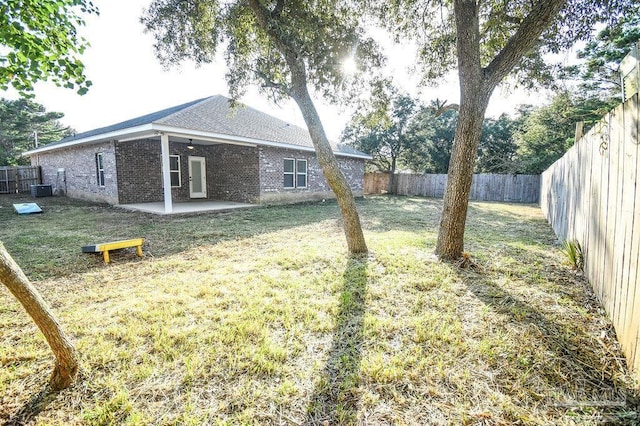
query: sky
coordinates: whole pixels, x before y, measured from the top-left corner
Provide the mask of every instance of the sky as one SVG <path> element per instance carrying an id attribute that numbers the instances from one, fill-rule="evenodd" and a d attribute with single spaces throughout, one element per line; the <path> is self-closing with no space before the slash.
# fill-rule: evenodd
<path id="1" fill-rule="evenodd" d="M 229 96 L 225 78 L 226 66 L 222 58 L 214 63 L 198 67 L 191 63 L 185 63 L 177 68 L 164 69 L 154 55 L 152 35 L 143 33 L 143 25 L 138 21 L 144 9 L 152 0 L 94 0 L 100 11 L 100 16 L 85 16 L 86 26 L 78 31 L 89 41 L 90 46 L 81 57 L 87 77 L 94 84 L 86 95 L 80 96 L 74 90 L 58 88 L 51 82 L 40 82 L 35 85 L 35 101 L 44 105 L 48 111 L 57 111 L 66 114 L 61 122 L 80 132 L 108 125 L 197 99 L 218 94 Z M 392 75 L 401 88 L 427 102 L 436 98 L 457 102 L 458 96 L 457 81 L 452 77 L 444 80 L 438 88 L 418 89 L 419 77 L 408 72 L 415 54 L 410 47 L 392 46 L 389 41 L 383 47 L 388 58 L 388 65 L 385 73 Z M 249 106 L 275 116 L 292 124 L 305 127 L 304 122 L 296 104 L 292 101 L 277 105 L 270 102 L 254 88 L 250 88 L 241 101 Z M 316 98 L 315 102 L 329 138 L 337 141 L 353 110 L 330 105 Z M 542 99 L 520 91 L 508 94 L 496 89 L 487 112 L 487 116 L 513 111 L 517 105 L 524 103 L 539 103 Z M 4 97 L 17 98 L 16 92 L 7 92 Z"/>

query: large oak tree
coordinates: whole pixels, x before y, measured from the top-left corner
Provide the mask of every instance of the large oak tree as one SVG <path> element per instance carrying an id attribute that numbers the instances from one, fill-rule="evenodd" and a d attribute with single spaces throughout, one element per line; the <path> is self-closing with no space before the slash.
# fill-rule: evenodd
<path id="1" fill-rule="evenodd" d="M 155 36 L 157 55 L 166 66 L 189 59 L 201 64 L 215 60 L 217 50 L 226 46 L 227 78 L 233 98 L 239 97 L 248 85 L 256 84 L 274 100 L 290 97 L 297 103 L 308 128 L 320 166 L 329 185 L 335 194 L 342 214 L 348 247 L 350 253 L 365 253 L 367 249 L 352 191 L 338 164 L 309 91 L 309 85 L 326 98 L 335 100 L 355 82 L 345 85 L 345 76 L 341 64 L 347 57 L 355 57 L 360 66 L 367 69 L 378 64 L 379 59 L 375 52 L 375 43 L 364 37 L 357 19 L 362 14 L 349 2 L 334 0 L 303 1 L 299 0 L 236 0 L 232 1 L 210 0 L 154 0 L 142 18 L 143 25 Z"/>
<path id="2" fill-rule="evenodd" d="M 456 67 L 459 79 L 460 93 L 459 116 L 449 168 L 449 174 L 436 249 L 436 254 L 443 259 L 455 259 L 461 256 L 464 245 L 464 232 L 471 184 L 484 115 L 493 91 L 509 75 L 515 75 L 527 86 L 533 86 L 534 79 L 550 75 L 544 61 L 544 53 L 555 53 L 590 35 L 596 22 L 603 19 L 616 20 L 639 5 L 633 0 L 394 0 L 382 2 L 380 7 L 385 23 L 392 27 L 399 37 L 412 36 L 420 43 L 420 61 L 426 80 L 433 80 Z"/>

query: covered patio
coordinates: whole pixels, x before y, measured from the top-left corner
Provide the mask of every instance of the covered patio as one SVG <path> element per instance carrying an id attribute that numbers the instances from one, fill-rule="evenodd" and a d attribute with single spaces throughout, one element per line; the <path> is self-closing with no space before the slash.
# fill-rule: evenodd
<path id="1" fill-rule="evenodd" d="M 259 204 L 253 204 L 219 200 L 207 200 L 204 201 L 173 202 L 171 211 L 166 211 L 164 202 L 137 203 L 133 204 L 121 204 L 116 206 L 124 209 L 134 211 L 163 215 L 200 213 L 205 212 L 222 212 L 240 209 L 250 208 L 259 206 Z"/>

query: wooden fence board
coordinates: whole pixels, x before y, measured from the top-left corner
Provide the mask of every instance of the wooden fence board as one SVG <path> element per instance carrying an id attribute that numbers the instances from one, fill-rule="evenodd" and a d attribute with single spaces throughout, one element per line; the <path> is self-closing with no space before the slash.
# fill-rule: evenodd
<path id="1" fill-rule="evenodd" d="M 631 257 L 631 261 L 634 265 L 635 269 L 635 281 L 634 275 L 630 275 L 630 286 L 633 290 L 634 296 L 632 305 L 634 308 L 631 317 L 629 329 L 625 331 L 622 341 L 629 342 L 636 342 L 636 345 L 628 344 L 631 352 L 630 363 L 634 368 L 636 372 L 640 372 L 640 348 L 638 344 L 640 340 L 640 306 L 640 267 L 637 266 L 640 261 L 640 242 L 637 237 L 640 236 L 640 185 L 638 185 L 638 179 L 640 179 L 640 170 L 636 170 L 635 200 L 633 228 L 634 244 Z M 633 121 L 631 122 L 633 141 L 636 145 L 636 166 L 640 157 L 640 102 L 637 95 L 631 98 L 636 112 L 635 116 L 631 115 L 635 121 L 635 127 Z"/>
<path id="2" fill-rule="evenodd" d="M 582 244 L 585 263 L 584 271 L 595 292 L 612 321 L 629 365 L 635 368 L 636 374 L 640 376 L 640 270 L 640 185 L 640 138 L 640 113 L 638 93 L 609 113 L 586 134 L 566 154 L 541 175 L 540 206 L 559 238 L 577 239 Z"/>
<path id="3" fill-rule="evenodd" d="M 473 180 L 470 195 L 470 200 L 499 201 L 519 203 L 538 203 L 540 198 L 540 176 L 534 175 L 510 175 L 488 174 L 475 174 Z M 447 174 L 428 174 L 424 175 L 402 174 L 396 174 L 396 191 L 397 195 L 421 196 L 436 198 L 443 198 L 446 186 Z M 365 173 L 364 194 L 381 194 L 387 191 L 388 174 L 382 173 Z"/>
<path id="4" fill-rule="evenodd" d="M 598 183 L 595 207 L 596 205 L 595 216 L 597 225 L 594 229 L 595 244 L 596 248 L 595 255 L 595 271 L 597 275 L 594 278 L 597 286 L 600 290 L 602 299 L 609 297 L 609 289 L 605 289 L 602 282 L 603 270 L 603 264 L 606 253 L 605 240 L 607 229 L 606 202 L 608 199 L 608 173 L 607 168 L 609 150 L 599 153 L 595 162 L 597 173 L 596 177 Z"/>
<path id="5" fill-rule="evenodd" d="M 617 144 L 617 161 L 614 167 L 610 168 L 611 177 L 617 179 L 615 186 L 616 196 L 616 202 L 613 212 L 615 216 L 615 230 L 611 248 L 612 252 L 612 256 L 610 260 L 614 265 L 615 274 L 613 277 L 614 282 L 613 309 L 614 314 L 613 319 L 614 325 L 616 329 L 621 329 L 621 320 L 624 324 L 624 309 L 627 305 L 622 302 L 626 291 L 623 288 L 624 270 L 623 272 L 625 253 L 625 221 L 623 216 L 625 200 L 628 191 L 625 191 L 625 163 L 624 158 L 625 154 L 624 147 L 625 133 L 624 112 L 624 108 L 616 115 L 612 115 L 612 120 L 611 127 L 615 128 L 616 138 L 612 140 L 612 143 Z"/>
<path id="6" fill-rule="evenodd" d="M 584 240 L 579 241 L 583 249 L 584 263 L 584 271 L 587 276 L 592 276 L 593 272 L 592 255 L 593 247 L 591 243 L 593 236 L 592 205 L 593 201 L 592 192 L 592 185 L 596 178 L 593 169 L 593 156 L 597 150 L 593 148 L 593 133 L 589 132 L 588 134 L 576 143 L 584 145 L 585 155 L 585 169 L 586 167 L 585 177 L 589 177 L 583 183 L 585 187 L 583 191 L 583 202 L 586 206 L 584 210 L 584 217 L 585 229 Z"/>
<path id="7" fill-rule="evenodd" d="M 41 182 L 41 172 L 39 166 L 0 166 L 0 194 L 19 193 L 26 193 L 30 192 L 30 186 L 40 184 Z"/>
<path id="8" fill-rule="evenodd" d="M 624 227 L 623 236 L 624 245 L 621 264 L 620 299 L 620 313 L 618 329 L 623 330 L 626 336 L 633 314 L 634 306 L 632 302 L 634 298 L 635 283 L 629 279 L 632 274 L 635 279 L 637 265 L 635 260 L 631 261 L 634 249 L 633 227 L 635 215 L 636 199 L 635 183 L 637 178 L 637 168 L 634 162 L 638 157 L 638 145 L 632 141 L 637 141 L 637 120 L 634 116 L 636 97 L 633 102 L 625 104 L 623 112 L 624 130 L 621 149 L 623 165 L 623 175 L 622 179 L 623 191 L 623 199 L 621 213 L 621 219 Z M 628 345 L 625 349 L 625 355 L 629 358 L 633 357 L 633 351 Z"/>
<path id="9" fill-rule="evenodd" d="M 618 213 L 619 189 L 618 181 L 621 174 L 615 172 L 619 170 L 619 160 L 621 129 L 620 113 L 616 107 L 609 115 L 609 144 L 608 155 L 609 163 L 607 167 L 607 171 L 609 187 L 607 201 L 606 201 L 607 229 L 605 236 L 604 255 L 604 265 L 602 279 L 605 297 L 603 301 L 605 308 L 609 313 L 615 327 L 618 315 L 616 301 L 617 292 L 616 275 L 616 238 Z"/>

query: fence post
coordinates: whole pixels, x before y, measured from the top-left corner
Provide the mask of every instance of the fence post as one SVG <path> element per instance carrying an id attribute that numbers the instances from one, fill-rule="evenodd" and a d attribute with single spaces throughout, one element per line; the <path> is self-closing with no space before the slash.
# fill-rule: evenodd
<path id="1" fill-rule="evenodd" d="M 15 192 L 16 194 L 20 192 L 20 182 L 19 171 L 18 167 L 16 167 L 14 168 L 15 174 Z"/>

